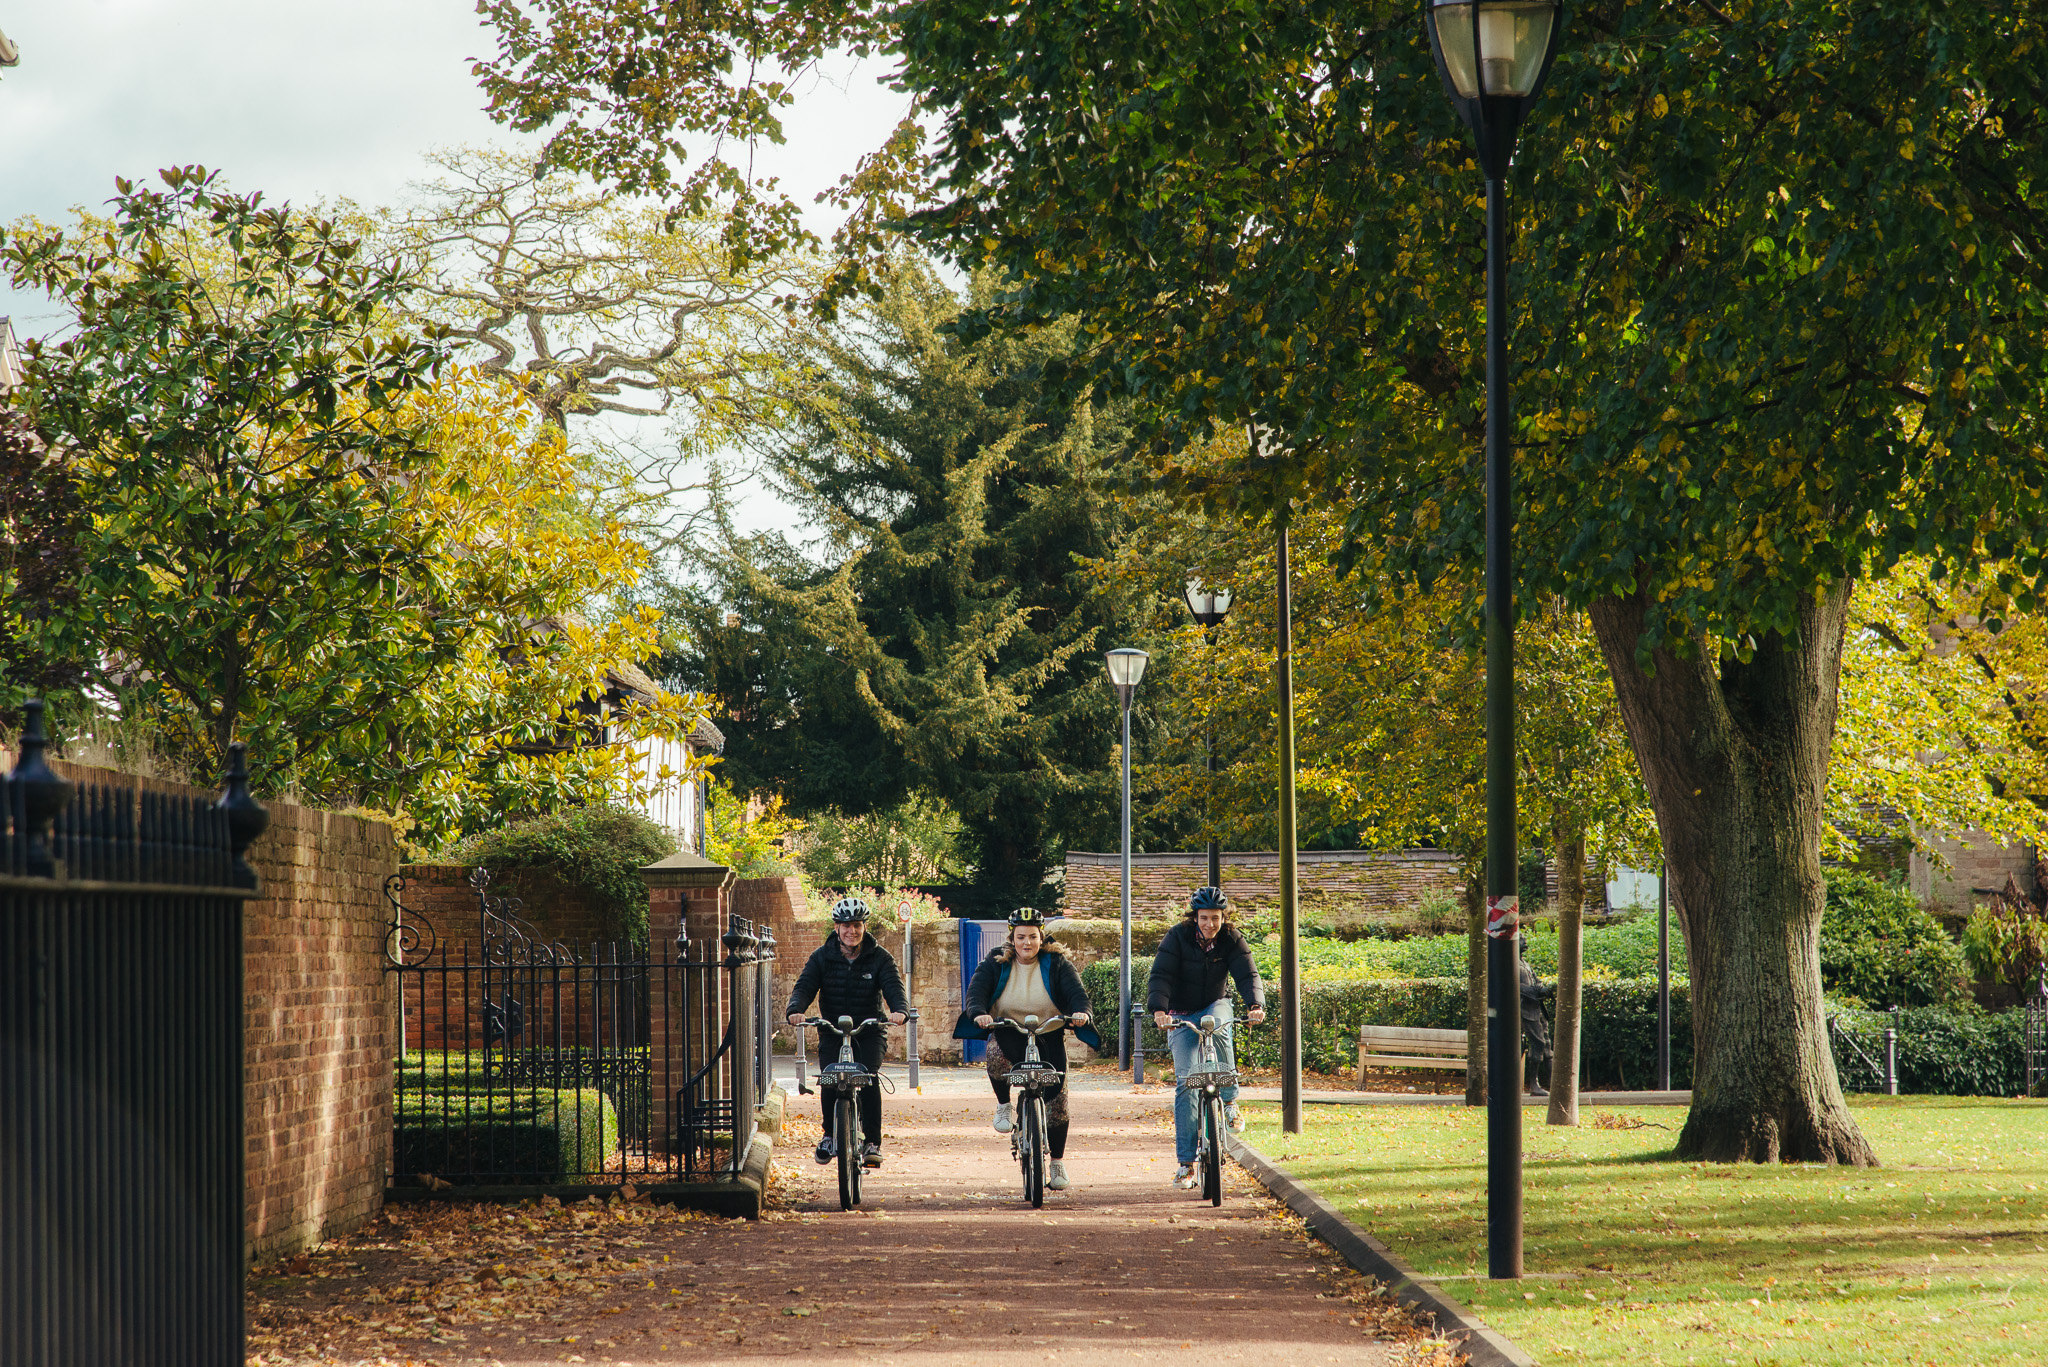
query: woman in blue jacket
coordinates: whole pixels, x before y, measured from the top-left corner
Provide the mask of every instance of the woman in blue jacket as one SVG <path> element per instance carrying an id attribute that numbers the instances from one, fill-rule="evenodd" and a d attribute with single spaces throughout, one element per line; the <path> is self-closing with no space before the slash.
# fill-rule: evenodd
<path id="1" fill-rule="evenodd" d="M 997 1103 L 993 1128 L 1004 1134 L 1013 1128 L 1008 1077 L 1011 1066 L 1024 1059 L 1026 1051 L 1023 1032 L 1010 1027 L 992 1028 L 999 1019 L 1021 1020 L 1032 1014 L 1045 1022 L 1061 1016 L 1090 1048 L 1101 1049 L 1101 1039 L 1089 1024 L 1088 1000 L 1078 972 L 1060 949 L 1044 937 L 1044 914 L 1036 908 L 1020 908 L 1009 915 L 1009 940 L 983 960 L 970 981 L 954 1038 L 989 1040 L 988 1071 Z M 1051 1164 L 1046 1186 L 1057 1191 L 1070 1185 L 1062 1162 L 1070 1122 L 1063 1075 L 1061 1083 L 1045 1094 L 1047 1134 Z M 1039 1036 L 1040 1058 L 1065 1074 L 1067 1065 L 1064 1030 Z"/>

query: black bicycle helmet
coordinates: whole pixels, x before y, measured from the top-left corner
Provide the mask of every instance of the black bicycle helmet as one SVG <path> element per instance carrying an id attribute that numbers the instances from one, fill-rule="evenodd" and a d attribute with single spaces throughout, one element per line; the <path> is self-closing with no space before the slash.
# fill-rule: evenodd
<path id="1" fill-rule="evenodd" d="M 1190 910 L 1197 911 L 1212 909 L 1217 910 L 1227 909 L 1228 899 L 1219 887 L 1207 886 L 1196 889 L 1190 899 Z"/>
<path id="2" fill-rule="evenodd" d="M 1008 916 L 1008 924 L 1012 927 L 1027 926 L 1043 930 L 1047 919 L 1043 911 L 1038 908 L 1026 906 L 1013 909 Z"/>
<path id="3" fill-rule="evenodd" d="M 859 923 L 867 921 L 870 916 L 870 909 L 863 898 L 849 896 L 841 899 L 832 906 L 831 919 L 836 923 Z"/>

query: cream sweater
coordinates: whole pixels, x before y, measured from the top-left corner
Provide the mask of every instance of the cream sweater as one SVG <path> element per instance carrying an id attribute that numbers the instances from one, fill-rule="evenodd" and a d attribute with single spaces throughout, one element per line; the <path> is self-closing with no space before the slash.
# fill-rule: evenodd
<path id="1" fill-rule="evenodd" d="M 991 1015 L 998 1020 L 1006 1018 L 1021 1022 L 1029 1015 L 1036 1015 L 1042 1023 L 1058 1015 L 1057 1008 L 1045 986 L 1041 961 L 1035 961 L 1029 965 L 1013 964 L 1007 982 L 991 1009 Z"/>

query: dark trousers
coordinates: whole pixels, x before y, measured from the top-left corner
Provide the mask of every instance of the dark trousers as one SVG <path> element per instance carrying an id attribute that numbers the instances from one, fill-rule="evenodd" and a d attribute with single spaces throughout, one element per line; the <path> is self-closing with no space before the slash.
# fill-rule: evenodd
<path id="1" fill-rule="evenodd" d="M 856 1036 L 853 1051 L 855 1060 L 866 1070 L 877 1075 L 877 1081 L 858 1090 L 857 1099 L 859 1122 L 865 1141 L 879 1143 L 882 1137 L 882 1102 L 879 1078 L 886 1042 L 883 1034 L 878 1028 Z M 841 1036 L 837 1031 L 825 1026 L 819 1026 L 818 1059 L 820 1065 L 837 1062 L 840 1056 Z M 837 1096 L 836 1090 L 820 1088 L 821 1111 L 826 1134 L 831 1135 Z"/>
<path id="2" fill-rule="evenodd" d="M 989 1037 L 988 1067 L 992 1088 L 998 1102 L 1007 1104 L 1012 1097 L 1008 1077 L 1010 1064 L 1024 1060 L 1027 1045 L 1023 1033 L 1013 1029 L 996 1029 Z M 1046 1103 L 1047 1141 L 1051 1159 L 1063 1159 L 1070 1121 L 1063 1078 L 1060 1083 L 1042 1093 Z M 1068 1068 L 1064 1031 L 1039 1037 L 1040 1059 L 1064 1072 Z"/>

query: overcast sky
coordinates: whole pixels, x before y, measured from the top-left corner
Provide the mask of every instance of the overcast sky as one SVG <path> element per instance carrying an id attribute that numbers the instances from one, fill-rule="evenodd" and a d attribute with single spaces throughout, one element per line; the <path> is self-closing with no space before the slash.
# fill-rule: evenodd
<path id="1" fill-rule="evenodd" d="M 20 66 L 0 71 L 0 223 L 28 214 L 54 220 L 111 196 L 115 176 L 153 177 L 156 168 L 195 163 L 222 170 L 236 189 L 296 202 L 343 196 L 367 205 L 392 204 L 425 172 L 420 155 L 432 147 L 515 141 L 485 115 L 469 64 L 493 49 L 468 0 L 36 0 L 0 0 L 0 27 L 20 49 Z M 789 143 L 761 150 L 758 163 L 807 204 L 884 138 L 905 111 L 904 98 L 876 84 L 879 68 L 848 65 L 810 82 L 788 119 Z M 41 334 L 60 321 L 44 298 L 11 292 L 0 281 L 0 308 L 23 334 Z M 836 224 L 831 210 L 813 209 L 813 227 L 823 234 Z"/>

